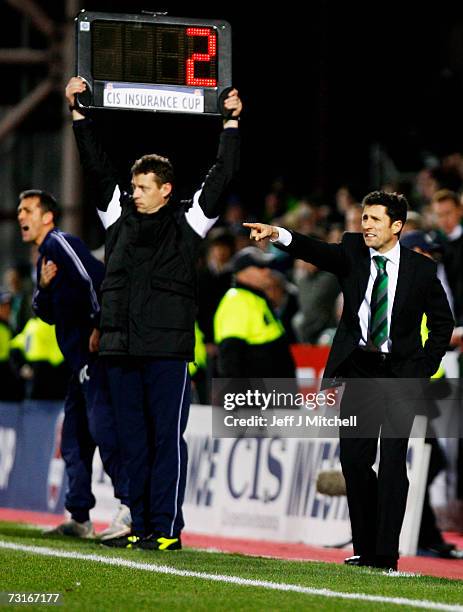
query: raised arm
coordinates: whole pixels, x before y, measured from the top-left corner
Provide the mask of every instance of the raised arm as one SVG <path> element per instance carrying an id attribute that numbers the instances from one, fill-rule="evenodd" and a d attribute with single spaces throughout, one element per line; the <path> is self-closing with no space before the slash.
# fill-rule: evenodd
<path id="1" fill-rule="evenodd" d="M 223 196 L 226 189 L 236 174 L 239 167 L 240 145 L 238 125 L 242 107 L 242 103 L 237 90 L 232 88 L 224 102 L 224 108 L 231 112 L 231 117 L 224 119 L 224 128 L 221 134 L 216 161 L 208 173 L 202 186 L 194 195 L 192 205 L 187 211 L 185 216 L 188 223 L 197 234 L 204 237 L 217 220 L 223 209 Z"/>
<path id="2" fill-rule="evenodd" d="M 121 213 L 120 198 L 121 192 L 116 171 L 108 155 L 104 150 L 100 141 L 95 132 L 92 121 L 84 116 L 78 109 L 76 102 L 76 95 L 85 91 L 87 86 L 84 80 L 79 77 L 72 77 L 67 84 L 65 92 L 66 99 L 72 112 L 74 132 L 86 180 L 90 181 L 92 196 L 103 224 L 106 228 L 117 220 Z"/>
<path id="3" fill-rule="evenodd" d="M 85 115 L 79 112 L 79 108 L 77 105 L 76 94 L 85 92 L 87 88 L 85 80 L 78 76 L 75 76 L 70 79 L 67 84 L 65 90 L 65 96 L 69 106 L 69 108 L 72 112 L 72 117 L 74 121 L 79 121 L 85 119 Z"/>

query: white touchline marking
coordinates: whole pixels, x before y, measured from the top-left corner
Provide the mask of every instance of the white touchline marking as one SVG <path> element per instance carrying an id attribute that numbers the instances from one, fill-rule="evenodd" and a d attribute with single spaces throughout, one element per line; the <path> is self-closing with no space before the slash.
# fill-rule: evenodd
<path id="1" fill-rule="evenodd" d="M 22 545 L 0 540 L 0 548 L 18 551 L 45 556 L 52 557 L 89 561 L 117 567 L 123 567 L 182 577 L 188 577 L 243 586 L 259 587 L 279 591 L 302 593 L 307 595 L 354 600 L 385 603 L 396 605 L 406 605 L 414 607 L 452 612 L 463 612 L 463 606 L 448 604 L 426 600 L 416 600 L 398 597 L 390 597 L 360 593 L 337 592 L 327 589 L 319 589 L 292 584 L 280 583 L 269 581 L 243 578 L 238 576 L 214 574 L 179 569 L 167 566 L 132 561 L 122 558 L 89 554 L 84 554 L 72 551 L 66 551 L 37 546 Z"/>

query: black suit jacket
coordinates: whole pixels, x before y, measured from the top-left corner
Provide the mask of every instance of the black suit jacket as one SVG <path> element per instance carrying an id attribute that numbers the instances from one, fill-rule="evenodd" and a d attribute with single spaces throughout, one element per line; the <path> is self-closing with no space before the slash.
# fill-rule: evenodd
<path id="1" fill-rule="evenodd" d="M 429 377 L 437 370 L 448 346 L 454 324 L 453 318 L 445 293 L 437 276 L 437 266 L 432 260 L 401 246 L 398 279 L 392 313 L 390 332 L 392 347 L 392 358 L 391 369 L 394 376 L 406 378 Z M 342 365 L 360 343 L 361 331 L 358 313 L 366 292 L 370 270 L 371 261 L 369 249 L 360 233 L 345 233 L 340 244 L 330 244 L 292 232 L 293 239 L 289 247 L 277 246 L 281 249 L 322 269 L 333 273 L 338 277 L 344 296 L 344 308 L 325 370 L 325 379 L 342 375 Z M 427 314 L 428 340 L 423 348 L 420 332 L 423 314 Z"/>

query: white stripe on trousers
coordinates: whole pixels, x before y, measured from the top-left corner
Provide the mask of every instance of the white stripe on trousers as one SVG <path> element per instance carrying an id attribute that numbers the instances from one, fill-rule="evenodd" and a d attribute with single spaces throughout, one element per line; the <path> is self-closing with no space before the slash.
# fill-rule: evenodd
<path id="1" fill-rule="evenodd" d="M 179 483 L 180 479 L 181 471 L 180 443 L 181 434 L 180 432 L 181 424 L 182 410 L 185 391 L 188 371 L 188 364 L 189 363 L 185 362 L 185 371 L 183 387 L 182 392 L 179 409 L 179 413 L 177 429 L 177 447 L 178 469 L 178 473 L 177 477 L 175 497 L 174 508 L 174 514 L 171 526 L 170 533 L 170 537 L 173 537 L 174 524 L 177 516 L 178 510 L 177 506 L 178 502 Z"/>

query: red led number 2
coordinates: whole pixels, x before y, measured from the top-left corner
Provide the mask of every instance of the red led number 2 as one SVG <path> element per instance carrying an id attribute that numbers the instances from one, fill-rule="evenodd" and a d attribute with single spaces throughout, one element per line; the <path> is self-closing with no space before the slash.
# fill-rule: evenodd
<path id="1" fill-rule="evenodd" d="M 191 86 L 214 87 L 217 85 L 217 79 L 208 77 L 207 78 L 195 76 L 195 62 L 211 62 L 212 58 L 215 58 L 217 51 L 216 34 L 211 28 L 201 28 L 191 27 L 187 29 L 187 37 L 193 37 L 198 36 L 203 37 L 207 37 L 207 53 L 194 53 L 186 60 L 186 83 Z"/>

